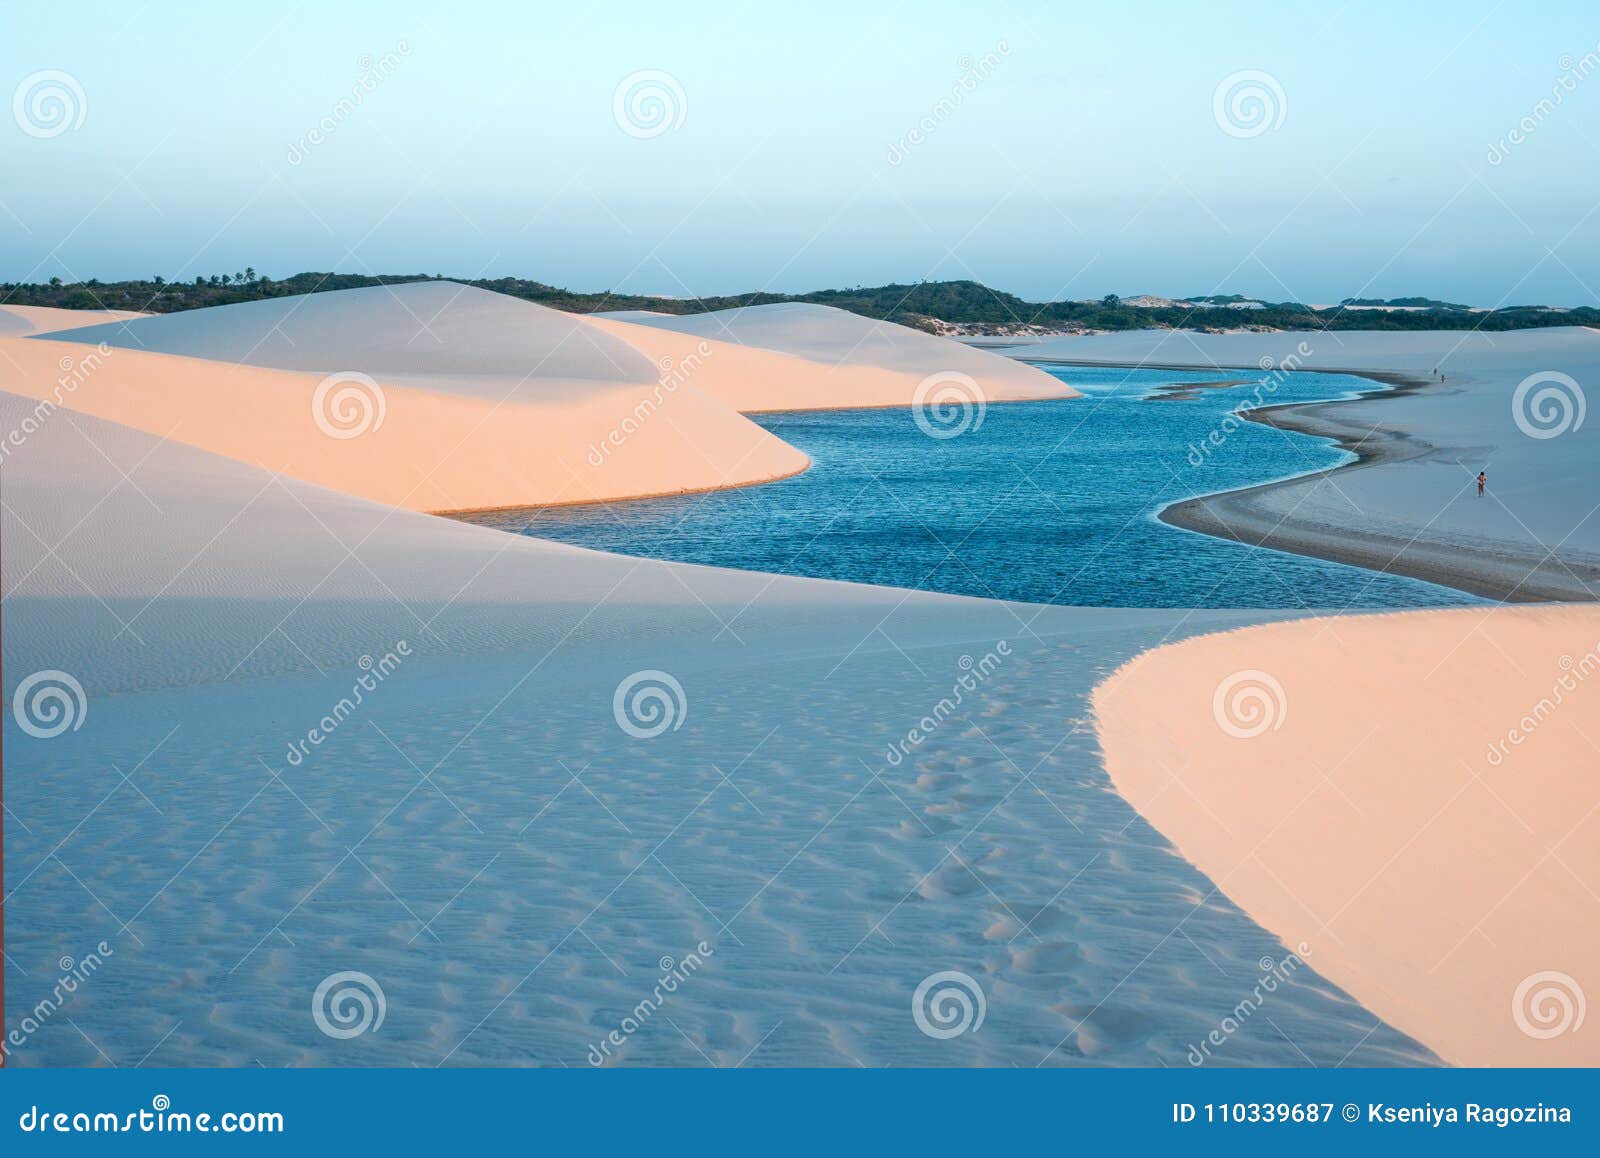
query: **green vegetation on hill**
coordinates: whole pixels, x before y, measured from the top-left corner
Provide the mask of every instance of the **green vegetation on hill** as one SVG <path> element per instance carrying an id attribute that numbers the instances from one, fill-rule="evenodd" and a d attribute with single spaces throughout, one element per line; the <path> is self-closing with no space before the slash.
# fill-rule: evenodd
<path id="1" fill-rule="evenodd" d="M 1236 295 L 1209 298 L 1208 304 L 1144 309 L 1127 305 L 1111 294 L 1098 301 L 1030 302 L 969 280 L 849 288 L 798 294 L 759 293 L 687 299 L 613 293 L 580 293 L 523 278 L 476 279 L 464 283 L 572 312 L 647 310 L 676 314 L 791 301 L 829 305 L 867 316 L 936 331 L 936 321 L 971 327 L 1128 330 L 1153 327 L 1228 328 L 1407 330 L 1426 329 L 1479 329 L 1495 331 L 1563 325 L 1600 325 L 1600 311 L 1590 306 L 1561 312 L 1533 305 L 1470 314 L 1465 308 L 1424 298 L 1397 299 L 1375 305 L 1428 305 L 1430 310 L 1315 308 L 1299 303 L 1263 303 L 1262 308 L 1243 310 L 1216 303 L 1251 300 Z M 135 281 L 62 283 L 58 277 L 45 284 L 0 284 L 0 305 L 32 305 L 84 309 L 121 309 L 163 313 L 285 296 L 424 280 L 445 280 L 439 275 L 368 275 L 305 273 L 274 280 L 248 270 L 175 282 L 159 277 Z M 1343 305 L 1366 305 L 1366 299 L 1349 299 Z"/>
<path id="2" fill-rule="evenodd" d="M 1249 298 L 1239 294 L 1219 295 L 1202 295 L 1181 299 L 1189 302 L 1219 305 L 1226 305 L 1239 303 L 1254 302 L 1260 299 Z"/>
<path id="3" fill-rule="evenodd" d="M 1470 306 L 1423 297 L 1404 297 L 1391 299 L 1359 298 L 1350 298 L 1342 299 L 1341 304 L 1347 306 L 1376 307 L 1403 307 L 1440 310 L 1469 311 Z"/>

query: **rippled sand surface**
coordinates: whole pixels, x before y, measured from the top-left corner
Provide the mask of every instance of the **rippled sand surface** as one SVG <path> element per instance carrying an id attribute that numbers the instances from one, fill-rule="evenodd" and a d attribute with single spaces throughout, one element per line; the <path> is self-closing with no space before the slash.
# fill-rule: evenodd
<path id="1" fill-rule="evenodd" d="M 650 740 L 628 737 L 612 717 L 614 684 L 650 658 L 621 645 L 587 656 L 588 677 L 539 671 L 485 720 L 486 697 L 503 695 L 533 659 L 409 661 L 298 768 L 285 763 L 287 739 L 315 723 L 356 672 L 115 697 L 93 704 L 95 727 L 45 743 L 7 735 L 10 998 L 13 1023 L 52 984 L 57 961 L 107 940 L 115 954 L 15 1056 L 16 1064 L 585 1064 L 594 1047 L 654 993 L 663 965 L 708 946 L 701 967 L 645 1017 L 606 1064 L 1180 1065 L 1288 951 L 1226 900 L 1111 790 L 1085 717 L 1085 695 L 1100 675 L 1173 629 L 1177 614 L 1107 612 L 1031 638 L 1014 623 L 1009 656 L 896 767 L 885 756 L 998 640 L 896 649 L 879 638 L 854 653 L 674 665 L 687 708 L 680 726 Z M 1314 973 L 1314 957 L 1212 1049 L 1213 1064 L 1416 1064 L 1433 1059 Z M 370 975 L 385 995 L 382 1026 L 347 1040 L 325 1036 L 312 1016 L 312 993 L 326 976 L 353 969 Z M 968 974 L 984 996 L 982 1025 L 948 1040 L 925 1035 L 912 1014 L 917 983 L 947 969 Z"/>

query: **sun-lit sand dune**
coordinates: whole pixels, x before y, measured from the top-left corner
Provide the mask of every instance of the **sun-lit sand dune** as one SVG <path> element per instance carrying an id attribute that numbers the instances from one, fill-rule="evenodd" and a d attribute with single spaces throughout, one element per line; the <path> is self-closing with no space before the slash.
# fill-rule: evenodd
<path id="1" fill-rule="evenodd" d="M 597 316 L 589 323 L 624 340 L 689 383 L 742 412 L 781 411 L 912 405 L 923 377 L 856 363 L 827 364 L 764 348 Z"/>
<path id="2" fill-rule="evenodd" d="M 967 403 L 1078 397 L 1077 391 L 1042 371 L 1004 357 L 892 323 L 875 321 L 835 308 L 799 303 L 787 303 L 680 316 L 633 311 L 593 315 L 590 323 L 629 342 L 656 359 L 669 358 L 679 366 L 706 340 L 714 356 L 701 355 L 692 382 L 744 412 L 909 405 L 939 400 L 938 385 L 944 383 L 951 399 L 964 395 Z M 932 375 L 940 380 L 924 385 Z"/>
<path id="3" fill-rule="evenodd" d="M 89 325 L 142 318 L 149 315 L 133 311 L 105 310 L 78 310 L 31 306 L 0 305 L 0 337 L 13 337 L 81 327 Z"/>
<path id="4" fill-rule="evenodd" d="M 794 474 L 808 465 L 806 457 L 690 383 L 663 383 L 654 364 L 626 344 L 554 310 L 453 284 L 420 283 L 383 289 L 344 291 L 164 315 L 6 343 L 5 381 L 13 390 L 355 495 L 416 510 L 455 510 L 593 501 L 744 485 Z"/>
<path id="5" fill-rule="evenodd" d="M 1583 1004 L 1600 990 L 1600 900 L 1588 883 L 1600 878 L 1600 779 L 1595 774 L 1600 714 L 1600 610 L 1569 606 L 1532 609 L 1492 608 L 1298 621 L 1194 639 L 1139 656 L 1095 691 L 1094 704 L 1109 771 L 1118 790 L 1229 896 L 1291 944 L 1308 943 L 1311 963 L 1379 1014 L 1454 1062 L 1473 1065 L 1592 1065 L 1600 1063 L 1600 1036 L 1583 1023 Z"/>

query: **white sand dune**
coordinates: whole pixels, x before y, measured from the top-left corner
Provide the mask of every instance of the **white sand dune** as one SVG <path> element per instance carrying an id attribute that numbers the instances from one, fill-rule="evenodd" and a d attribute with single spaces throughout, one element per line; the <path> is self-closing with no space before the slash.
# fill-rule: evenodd
<path id="1" fill-rule="evenodd" d="M 584 325 L 574 316 L 515 298 L 451 282 L 429 281 L 284 297 L 147 317 L 127 326 L 99 325 L 56 334 L 58 338 L 218 361 L 323 374 L 352 369 L 374 376 L 427 374 L 471 392 L 474 377 L 632 383 L 656 381 L 656 368 L 626 344 Z M 494 395 L 492 381 L 483 392 Z"/>
<path id="2" fill-rule="evenodd" d="M 201 682 L 235 674 L 293 670 L 357 658 L 376 636 L 423 632 L 438 650 L 462 653 L 513 646 L 596 643 L 615 628 L 614 616 L 583 614 L 603 596 L 626 614 L 629 635 L 669 634 L 717 623 L 704 609 L 717 604 L 731 614 L 760 592 L 764 610 L 802 605 L 821 614 L 845 601 L 889 612 L 909 596 L 879 588 L 823 583 L 632 559 L 505 533 L 375 503 L 69 410 L 46 417 L 5 463 L 4 585 L 8 600 L 74 604 L 77 614 L 47 631 L 7 633 L 19 669 L 43 665 L 74 637 L 73 664 L 106 692 Z M 18 430 L 35 412 L 28 399 L 0 393 L 0 426 Z M 448 606 L 465 625 L 447 639 L 433 617 Z M 290 640 L 271 625 L 290 610 L 297 625 Z M 153 356 L 157 370 L 183 361 Z"/>
<path id="3" fill-rule="evenodd" d="M 622 339 L 692 385 L 744 413 L 868 407 L 912 406 L 922 377 L 859 364 L 828 364 L 776 351 L 682 332 L 595 316 L 588 324 Z"/>
<path id="4" fill-rule="evenodd" d="M 0 372 L 12 390 L 364 498 L 417 510 L 460 510 L 593 501 L 747 485 L 804 470 L 808 458 L 688 382 L 663 384 L 655 366 L 627 344 L 558 312 L 507 297 L 446 283 L 416 283 L 389 288 L 344 291 L 165 315 L 6 342 Z"/>
<path id="5" fill-rule="evenodd" d="M 601 501 L 748 485 L 793 475 L 809 465 L 806 456 L 744 418 L 737 411 L 912 404 L 925 374 L 966 367 L 983 398 L 1071 396 L 1074 392 L 1037 370 L 895 326 L 873 328 L 839 310 L 808 314 L 805 346 L 833 363 L 623 322 L 582 319 L 510 297 L 447 282 L 423 282 L 260 301 L 51 332 L 47 340 L 112 351 L 90 354 L 35 340 L 8 347 L 16 391 L 355 495 L 415 510 L 450 511 Z"/>
<path id="6" fill-rule="evenodd" d="M 1110 791 L 1083 721 L 1088 690 L 1104 670 L 1174 632 L 1231 627 L 1259 615 L 1044 608 L 624 559 L 383 507 L 66 409 L 39 424 L 4 464 L 5 702 L 32 672 L 67 672 L 83 687 L 74 729 L 41 738 L 5 712 L 7 943 L 12 1024 L 45 993 L 61 959 L 106 941 L 116 955 L 10 1058 L 10 1064 L 589 1064 L 590 1051 L 650 992 L 662 962 L 708 946 L 706 965 L 612 1055 L 616 1064 L 1179 1064 L 1281 946 L 1208 887 Z M 1307 970 L 1231 1042 L 1230 1064 L 1429 1064 L 1433 1057 Z M 987 997 L 983 1029 L 948 1042 L 924 1035 L 910 1011 L 916 984 L 938 969 L 963 970 Z M 365 973 L 387 996 L 382 1031 L 344 1040 L 319 1032 L 310 1007 L 319 981 L 349 969 Z M 659 736 L 616 690 L 638 674 L 662 692 Z M 34 413 L 32 400 L 0 394 L 0 425 L 16 429 Z"/>
<path id="7" fill-rule="evenodd" d="M 702 357 L 693 382 L 744 412 L 879 406 L 909 406 L 928 397 L 927 378 L 939 375 L 972 402 L 1022 401 L 1079 397 L 1078 391 L 1040 370 L 990 352 L 891 323 L 876 321 L 835 308 L 801 303 L 785 303 L 678 316 L 634 311 L 591 315 L 592 324 L 631 343 L 655 358 L 670 358 L 680 365 L 702 340 L 710 344 L 716 356 Z"/>
<path id="8" fill-rule="evenodd" d="M 141 312 L 113 310 L 79 310 L 30 306 L 0 305 L 0 337 L 13 337 L 83 327 L 87 325 L 131 320 L 148 316 Z"/>
<path id="9" fill-rule="evenodd" d="M 1597 635 L 1575 612 L 1484 613 L 1476 636 L 1445 615 L 1289 625 L 1184 644 L 1215 663 L 1282 668 L 1292 711 L 1259 804 L 1239 803 L 1240 826 L 1280 822 L 1276 784 L 1339 785 L 1379 821 L 1324 820 L 1346 849 L 1305 830 L 1272 865 L 1322 919 L 1265 900 L 1268 876 L 1211 858 L 1190 797 L 1170 818 L 1140 790 L 1157 756 L 1180 744 L 1210 777 L 1210 680 L 1151 652 L 1101 691 L 1101 719 L 1117 781 L 1260 926 L 1144 825 L 1110 786 L 1087 724 L 1089 689 L 1130 656 L 1178 637 L 1281 617 L 1032 607 L 619 558 L 436 519 L 420 511 L 731 484 L 801 468 L 804 458 L 736 413 L 735 406 L 803 396 L 804 372 L 772 360 L 873 369 L 902 385 L 920 373 L 953 371 L 1026 397 L 1036 371 L 978 360 L 813 311 L 723 319 L 714 338 L 675 318 L 659 332 L 743 357 L 725 377 L 662 388 L 660 356 L 683 366 L 682 346 L 635 349 L 620 329 L 457 287 L 427 283 L 152 318 L 3 343 L 5 670 L 6 701 L 30 673 L 69 672 L 85 691 L 79 729 L 42 739 L 6 713 L 8 952 L 32 975 L 109 937 L 119 958 L 20 1059 L 56 1063 L 576 1064 L 648 992 L 661 958 L 713 944 L 715 965 L 618 1054 L 623 1063 L 1182 1064 L 1289 944 L 1308 941 L 1310 968 L 1216 1050 L 1218 1064 L 1426 1064 L 1438 1059 L 1324 980 L 1340 981 L 1447 1057 L 1522 1056 L 1498 1031 L 1441 1027 L 1434 999 L 1384 970 L 1417 967 L 1420 939 L 1355 876 L 1379 860 L 1398 897 L 1479 896 L 1495 881 L 1515 896 L 1482 918 L 1443 897 L 1422 921 L 1442 992 L 1493 991 L 1524 962 L 1486 937 L 1542 949 L 1540 968 L 1589 977 L 1591 939 L 1527 923 L 1586 902 L 1543 863 L 1519 883 L 1512 861 L 1561 841 L 1556 868 L 1593 875 L 1552 818 L 1578 823 L 1587 779 L 1573 776 L 1582 711 L 1542 724 L 1513 785 L 1484 775 L 1518 820 L 1476 812 L 1478 779 L 1447 780 L 1438 753 L 1483 737 L 1466 726 L 1522 711 L 1563 641 Z M 384 984 L 390 1008 L 382 1033 L 342 1042 L 318 1032 L 306 1006 L 320 979 L 354 968 Z M 967 973 L 988 999 L 984 1030 L 947 1043 L 921 1033 L 907 1007 L 919 980 L 952 968 Z M 311 408 L 325 373 L 370 374 L 385 403 L 358 438 L 330 437 Z M 625 729 L 616 690 L 640 674 L 667 688 L 671 721 L 649 739 Z M 405 642 L 403 663 L 349 713 L 351 682 Z M 1510 372 L 1556 348 L 1530 340 L 1518 363 L 1481 354 L 1481 372 Z M 1351 718 L 1376 721 L 1373 758 L 1349 751 Z M 1305 633 L 1350 627 L 1347 652 L 1320 652 Z M 592 467 L 585 455 L 631 416 L 634 426 Z M 994 675 L 943 706 L 989 652 Z M 1440 813 L 1396 851 L 1426 800 Z M 1470 429 L 1487 422 L 1496 396 L 1484 385 Z M 780 386 L 751 392 L 738 379 L 766 371 Z M 1241 791 L 1217 762 L 1216 799 Z M 1459 668 L 1441 628 L 1467 635 Z M 1505 655 L 1523 664 L 1523 681 L 1498 678 Z M 1138 723 L 1116 722 L 1124 688 Z"/>
<path id="10" fill-rule="evenodd" d="M 1477 609 L 1300 621 L 1191 640 L 1142 655 L 1097 689 L 1093 702 L 1115 786 L 1227 894 L 1289 943 L 1307 942 L 1315 965 L 1380 1015 L 1457 1063 L 1471 1065 L 1600 1065 L 1600 1036 L 1582 1024 L 1581 1003 L 1600 994 L 1600 781 L 1595 775 L 1600 697 L 1600 610 L 1583 607 Z"/>

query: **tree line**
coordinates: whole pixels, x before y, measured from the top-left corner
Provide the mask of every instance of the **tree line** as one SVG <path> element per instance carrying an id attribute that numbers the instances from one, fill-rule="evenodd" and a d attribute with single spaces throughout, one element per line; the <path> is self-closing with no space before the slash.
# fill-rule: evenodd
<path id="1" fill-rule="evenodd" d="M 1517 306 L 1481 312 L 1426 298 L 1390 299 L 1385 305 L 1430 304 L 1424 309 L 1345 309 L 1367 301 L 1348 299 L 1343 305 L 1319 308 L 1296 302 L 1262 303 L 1259 308 L 1233 309 L 1225 303 L 1247 301 L 1235 294 L 1166 308 L 1132 307 L 1113 294 L 1094 301 L 1031 302 L 970 280 L 936 281 L 824 290 L 801 294 L 756 293 L 695 298 L 670 298 L 612 292 L 584 293 L 525 279 L 508 277 L 460 282 L 571 312 L 642 310 L 679 314 L 783 302 L 817 303 L 936 332 L 938 322 L 975 326 L 1123 330 L 1157 326 L 1208 329 L 1228 328 L 1406 330 L 1437 329 L 1497 331 L 1551 326 L 1600 324 L 1600 310 L 1588 307 L 1557 311 L 1543 306 Z M 428 280 L 449 280 L 438 274 L 368 275 L 307 272 L 276 280 L 248 267 L 238 272 L 169 279 L 158 275 L 145 280 L 20 283 L 0 283 L 0 305 L 51 306 L 70 309 L 112 309 L 164 313 L 311 293 Z"/>

